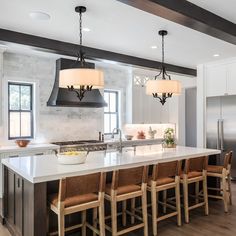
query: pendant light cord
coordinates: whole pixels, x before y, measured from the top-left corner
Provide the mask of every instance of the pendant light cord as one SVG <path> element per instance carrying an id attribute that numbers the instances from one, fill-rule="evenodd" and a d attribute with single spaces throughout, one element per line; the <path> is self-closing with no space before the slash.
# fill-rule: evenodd
<path id="1" fill-rule="evenodd" d="M 82 50 L 83 37 L 82 32 L 82 13 L 83 13 L 81 9 L 79 12 L 79 28 L 80 32 L 79 36 L 80 40 L 80 46 L 79 53 L 77 61 L 80 61 L 82 67 L 84 66 L 84 62 L 85 62 L 84 58 L 84 54 Z"/>
<path id="2" fill-rule="evenodd" d="M 164 55 L 164 35 L 162 35 L 162 67 L 164 67 L 164 58 L 165 60 Z"/>
<path id="3" fill-rule="evenodd" d="M 80 36 L 80 49 L 82 46 L 82 13 L 80 10 L 79 17 L 79 21 L 80 33 L 79 38 Z"/>

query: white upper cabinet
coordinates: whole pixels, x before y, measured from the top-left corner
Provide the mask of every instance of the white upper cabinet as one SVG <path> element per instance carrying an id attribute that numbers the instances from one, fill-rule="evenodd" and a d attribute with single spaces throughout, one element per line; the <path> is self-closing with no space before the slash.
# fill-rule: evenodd
<path id="1" fill-rule="evenodd" d="M 232 63 L 227 66 L 227 91 L 228 95 L 235 95 L 236 93 L 236 63 Z"/>
<path id="2" fill-rule="evenodd" d="M 153 98 L 152 96 L 146 95 L 146 88 L 139 85 L 133 85 L 133 94 L 132 115 L 132 123 L 141 124 L 149 124 L 164 123 L 168 123 L 168 112 L 168 104 L 165 104 L 165 105 L 164 109 L 158 99 Z"/>
<path id="3" fill-rule="evenodd" d="M 227 89 L 226 77 L 227 79 L 226 66 L 224 65 L 219 65 L 215 66 L 209 66 L 207 67 L 206 76 L 206 96 L 208 97 L 219 96 L 223 96 L 227 93 Z"/>
<path id="4" fill-rule="evenodd" d="M 230 63 L 232 64 L 213 65 L 207 66 L 206 73 L 206 96 L 209 97 L 217 96 L 232 95 L 236 95 L 236 63 Z"/>

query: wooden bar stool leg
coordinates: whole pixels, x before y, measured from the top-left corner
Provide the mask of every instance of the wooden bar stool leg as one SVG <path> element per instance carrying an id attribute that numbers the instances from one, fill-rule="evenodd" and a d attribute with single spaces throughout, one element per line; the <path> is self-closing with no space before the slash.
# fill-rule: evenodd
<path id="1" fill-rule="evenodd" d="M 231 176 L 229 173 L 228 177 L 227 182 L 228 180 L 228 184 L 229 198 L 229 202 L 231 206 L 232 204 L 232 195 L 231 182 Z"/>
<path id="2" fill-rule="evenodd" d="M 127 201 L 125 200 L 123 201 L 122 202 L 122 225 L 125 226 L 126 226 L 127 219 L 126 215 L 127 205 Z"/>
<path id="3" fill-rule="evenodd" d="M 146 187 L 143 183 L 142 188 L 142 211 L 143 215 L 144 229 L 144 236 L 148 236 L 148 226 L 147 211 L 147 194 Z"/>
<path id="4" fill-rule="evenodd" d="M 157 192 L 156 191 L 156 182 L 152 181 L 151 186 L 151 195 L 152 211 L 152 219 L 153 235 L 156 236 L 157 236 L 157 221 L 158 207 L 157 200 L 158 202 L 158 197 L 159 193 Z"/>
<path id="5" fill-rule="evenodd" d="M 102 202 L 100 202 L 99 211 L 99 220 L 100 234 L 98 235 L 103 236 L 103 235 L 105 236 L 105 215 L 104 202 L 103 200 L 99 200 Z M 103 199 L 104 199 L 104 193 L 100 193 L 100 195 L 103 195 L 98 198 Z"/>
<path id="6" fill-rule="evenodd" d="M 205 215 L 208 215 L 209 213 L 208 198 L 207 182 L 207 174 L 205 170 L 203 172 L 203 191 L 205 206 Z"/>
<path id="7" fill-rule="evenodd" d="M 116 202 L 114 190 L 112 190 L 111 197 L 111 210 L 112 226 L 112 236 L 117 236 L 117 202 Z"/>
<path id="8" fill-rule="evenodd" d="M 195 185 L 195 204 L 198 204 L 199 202 L 199 182 L 196 182 Z"/>
<path id="9" fill-rule="evenodd" d="M 177 179 L 177 184 L 175 188 L 176 205 L 177 213 L 177 225 L 180 226 L 181 226 L 181 209 L 180 194 L 180 190 L 179 179 Z"/>
<path id="10" fill-rule="evenodd" d="M 188 197 L 188 185 L 187 176 L 185 173 L 183 176 L 183 184 L 184 200 L 184 204 L 185 218 L 185 222 L 188 223 L 189 223 L 189 211 L 188 206 L 189 208 Z"/>
<path id="11" fill-rule="evenodd" d="M 167 190 L 163 190 L 163 204 L 164 202 L 163 207 L 163 213 L 166 214 L 167 204 L 166 206 L 167 202 Z"/>
<path id="12" fill-rule="evenodd" d="M 65 234 L 64 230 L 65 232 L 65 228 L 64 215 L 62 212 L 61 212 L 59 212 L 58 217 L 58 235 L 60 236 L 64 236 Z"/>
<path id="13" fill-rule="evenodd" d="M 97 220 L 98 210 L 99 209 L 95 208 L 93 210 L 93 227 L 96 228 L 97 228 Z M 97 235 L 94 231 L 93 234 L 93 236 L 96 236 Z"/>
<path id="14" fill-rule="evenodd" d="M 132 212 L 131 219 L 131 224 L 134 224 L 135 222 L 135 216 L 134 218 L 135 210 L 135 198 L 132 198 L 131 201 L 131 214 Z"/>
<path id="15" fill-rule="evenodd" d="M 86 236 L 86 211 L 82 211 L 82 236 Z"/>
<path id="16" fill-rule="evenodd" d="M 228 196 L 227 187 L 226 178 L 226 174 L 224 170 L 223 169 L 222 181 L 223 197 L 224 205 L 224 209 L 227 214 L 228 211 Z"/>

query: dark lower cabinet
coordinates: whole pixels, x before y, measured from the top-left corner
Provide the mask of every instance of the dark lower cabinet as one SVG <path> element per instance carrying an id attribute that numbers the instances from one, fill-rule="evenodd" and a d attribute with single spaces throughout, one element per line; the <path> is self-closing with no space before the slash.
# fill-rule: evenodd
<path id="1" fill-rule="evenodd" d="M 11 170 L 5 167 L 3 167 L 4 178 L 3 183 L 4 188 L 3 197 L 3 215 L 4 221 L 11 234 L 14 236 L 46 236 L 47 226 L 47 198 L 46 183 L 38 183 L 34 184 L 29 182 L 19 175 L 15 173 Z"/>
<path id="2" fill-rule="evenodd" d="M 7 196 L 7 199 L 5 199 L 5 203 L 7 203 L 4 207 L 4 211 L 7 221 L 6 223 L 10 226 L 11 231 L 13 231 L 14 235 L 23 235 L 23 179 L 18 175 L 11 171 L 8 171 L 6 177 L 5 181 L 7 182 L 7 187 L 4 192 L 5 196 Z"/>

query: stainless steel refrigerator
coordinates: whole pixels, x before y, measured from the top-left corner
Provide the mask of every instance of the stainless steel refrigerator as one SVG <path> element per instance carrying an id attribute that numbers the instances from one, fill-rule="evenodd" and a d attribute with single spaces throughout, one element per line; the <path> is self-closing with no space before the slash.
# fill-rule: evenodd
<path id="1" fill-rule="evenodd" d="M 232 179 L 236 180 L 236 96 L 225 96 L 223 97 L 217 97 L 207 98 L 206 122 L 207 146 L 209 148 L 214 148 L 222 150 L 222 154 L 217 157 L 216 163 L 221 163 L 222 165 L 224 155 L 227 151 L 232 150 L 234 152 L 232 168 Z"/>

